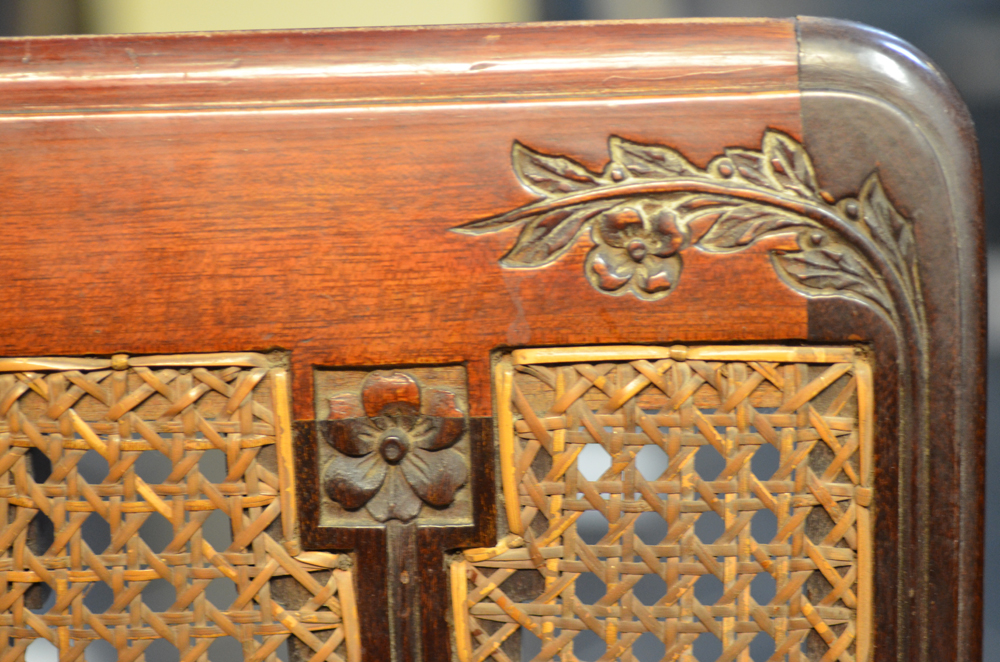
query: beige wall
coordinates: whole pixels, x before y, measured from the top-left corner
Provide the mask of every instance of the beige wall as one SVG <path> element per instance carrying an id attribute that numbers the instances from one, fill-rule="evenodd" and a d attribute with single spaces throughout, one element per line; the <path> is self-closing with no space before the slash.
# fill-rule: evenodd
<path id="1" fill-rule="evenodd" d="M 308 28 L 522 21 L 533 20 L 536 2 L 532 0 L 83 0 L 87 32 L 103 33 Z"/>

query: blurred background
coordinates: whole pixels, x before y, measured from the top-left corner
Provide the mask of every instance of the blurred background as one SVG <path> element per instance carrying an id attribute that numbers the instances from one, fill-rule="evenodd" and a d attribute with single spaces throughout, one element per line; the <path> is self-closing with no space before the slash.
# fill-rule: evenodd
<path id="1" fill-rule="evenodd" d="M 340 0 L 21 0 L 0 0 L 0 35 L 76 34 L 294 28 L 557 20 L 759 16 L 782 17 L 798 15 L 828 16 L 863 22 L 903 37 L 925 52 L 951 77 L 970 107 L 978 133 L 985 186 L 991 308 L 990 325 L 989 407 L 984 660 L 1000 660 L 1000 316 L 1000 78 L 1000 3 L 995 0 L 910 0 L 906 2 L 873 2 L 869 0 L 374 0 L 359 3 Z M 87 650 L 87 660 L 113 659 L 114 652 Z M 30 659 L 49 660 L 53 651 L 34 651 Z"/>

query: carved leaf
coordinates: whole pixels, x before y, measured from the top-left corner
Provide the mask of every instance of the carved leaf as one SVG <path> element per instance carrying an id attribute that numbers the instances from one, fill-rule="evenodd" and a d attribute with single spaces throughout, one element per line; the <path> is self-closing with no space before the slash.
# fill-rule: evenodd
<path id="1" fill-rule="evenodd" d="M 596 204 L 555 210 L 535 217 L 524 227 L 515 245 L 500 261 L 503 266 L 513 268 L 539 267 L 551 263 L 560 257 L 570 248 L 586 224 L 594 217 L 614 204 L 614 200 Z"/>
<path id="2" fill-rule="evenodd" d="M 702 172 L 693 165 L 678 152 L 670 148 L 653 145 L 645 145 L 628 141 L 614 135 L 609 141 L 609 147 L 613 162 L 623 166 L 636 177 L 649 178 L 657 178 L 687 176 L 705 176 Z"/>
<path id="3" fill-rule="evenodd" d="M 324 438 L 332 446 L 342 453 L 352 456 L 361 456 L 366 455 L 374 451 L 381 431 L 366 418 L 356 418 L 352 419 L 333 421 L 324 426 Z"/>
<path id="4" fill-rule="evenodd" d="M 357 509 L 366 504 L 379 490 L 384 482 L 387 466 L 375 453 L 358 458 L 346 456 L 336 458 L 330 462 L 324 475 L 324 482 L 328 495 L 347 509 Z"/>
<path id="5" fill-rule="evenodd" d="M 417 448 L 399 465 L 410 486 L 422 500 L 436 507 L 443 507 L 452 503 L 456 491 L 468 481 L 468 467 L 460 454 L 450 448 L 434 453 Z"/>
<path id="6" fill-rule="evenodd" d="M 771 176 L 771 171 L 763 154 L 755 151 L 729 148 L 725 151 L 726 155 L 732 162 L 736 170 L 737 176 L 755 185 L 774 190 L 780 189 L 776 182 Z"/>
<path id="7" fill-rule="evenodd" d="M 910 264 L 913 255 L 914 241 L 911 227 L 889 200 L 877 175 L 873 172 L 863 184 L 859 197 L 861 209 L 861 217 L 870 235 L 890 255 L 896 256 L 904 263 L 899 265 L 902 269 L 903 264 Z"/>
<path id="8" fill-rule="evenodd" d="M 451 391 L 440 389 L 426 389 L 424 395 L 424 413 L 429 416 L 438 417 L 462 417 L 464 414 L 457 404 L 455 394 Z"/>
<path id="9" fill-rule="evenodd" d="M 781 132 L 770 130 L 765 133 L 762 147 L 766 165 L 770 175 L 780 186 L 806 199 L 818 199 L 818 185 L 810 158 L 802 145 L 790 137 Z"/>
<path id="10" fill-rule="evenodd" d="M 366 415 L 371 418 L 376 417 L 391 408 L 394 413 L 401 411 L 412 413 L 419 411 L 421 403 L 420 389 L 415 379 L 406 373 L 385 371 L 375 371 L 366 378 L 362 390 L 362 402 Z"/>
<path id="11" fill-rule="evenodd" d="M 514 169 L 520 181 L 528 188 L 547 197 L 556 197 L 576 191 L 594 188 L 606 183 L 599 176 L 592 173 L 583 166 L 565 157 L 549 156 L 534 151 L 515 141 L 512 156 Z"/>
<path id="12" fill-rule="evenodd" d="M 408 483 L 398 465 L 389 469 L 382 487 L 366 506 L 368 510 L 377 521 L 384 522 L 390 519 L 397 519 L 404 522 L 408 521 L 417 516 L 422 506 L 421 501 Z"/>
<path id="13" fill-rule="evenodd" d="M 799 252 L 774 254 L 774 261 L 779 271 L 785 275 L 791 283 L 808 292 L 815 291 L 829 292 L 830 290 L 853 293 L 869 299 L 885 307 L 887 302 L 876 278 L 860 257 L 853 250 L 843 246 L 827 247 L 803 250 Z"/>
<path id="14" fill-rule="evenodd" d="M 765 234 L 789 228 L 809 226 L 809 222 L 803 217 L 785 213 L 776 208 L 753 204 L 745 204 L 725 212 L 699 242 L 699 245 L 709 250 L 726 250 L 737 249 L 748 245 Z"/>

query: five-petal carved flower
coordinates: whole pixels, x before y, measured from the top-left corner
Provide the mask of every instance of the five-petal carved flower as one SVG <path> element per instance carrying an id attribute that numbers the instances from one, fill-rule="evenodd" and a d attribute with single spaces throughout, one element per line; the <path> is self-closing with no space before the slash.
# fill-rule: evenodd
<path id="1" fill-rule="evenodd" d="M 677 218 L 672 210 L 659 206 L 648 209 L 642 206 L 626 204 L 607 211 L 598 218 L 592 229 L 592 237 L 596 244 L 587 257 L 586 272 L 592 284 L 600 290 L 616 295 L 630 292 L 643 299 L 657 299 L 669 293 L 677 282 L 682 266 L 679 251 L 686 245 L 686 238 L 678 227 Z"/>
<path id="2" fill-rule="evenodd" d="M 405 373 L 376 371 L 363 384 L 360 403 L 354 394 L 341 394 L 330 399 L 330 417 L 339 423 L 330 427 L 328 441 L 339 453 L 326 467 L 323 483 L 328 495 L 349 511 L 364 507 L 379 522 L 396 519 L 406 522 L 417 516 L 424 503 L 437 508 L 447 507 L 454 501 L 455 493 L 468 480 L 468 468 L 461 454 L 450 447 L 460 438 L 465 428 L 464 414 L 458 409 L 452 392 L 426 388 L 424 398 L 416 381 Z"/>

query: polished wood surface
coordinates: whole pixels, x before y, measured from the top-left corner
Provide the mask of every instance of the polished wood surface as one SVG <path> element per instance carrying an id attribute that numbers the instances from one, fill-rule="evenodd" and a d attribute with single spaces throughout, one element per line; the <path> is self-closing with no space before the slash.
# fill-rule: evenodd
<path id="1" fill-rule="evenodd" d="M 494 346 L 598 343 L 621 336 L 636 342 L 726 340 L 732 323 L 746 340 L 801 337 L 806 325 L 805 300 L 779 286 L 763 254 L 727 257 L 693 256 L 687 268 L 691 283 L 654 308 L 654 318 L 636 319 L 630 301 L 585 291 L 567 298 L 552 293 L 577 284 L 583 252 L 539 273 L 506 272 L 492 259 L 508 236 L 471 243 L 448 229 L 523 203 L 528 197 L 510 171 L 508 155 L 514 139 L 567 153 L 597 170 L 605 163 L 609 133 L 640 141 L 669 142 L 702 166 L 725 146 L 758 144 L 763 127 L 799 135 L 793 24 L 779 21 L 722 22 L 687 27 L 669 22 L 636 29 L 612 26 L 515 27 L 495 41 L 486 27 L 471 30 L 233 36 L 210 40 L 196 36 L 7 42 L 9 53 L 37 52 L 0 80 L 7 116 L 0 118 L 0 152 L 8 165 L 0 175 L 6 201 L 4 270 L 19 274 L 0 295 L 4 308 L 35 311 L 19 325 L 24 335 L 4 335 L 1 350 L 10 355 L 199 351 L 279 347 L 293 351 L 296 417 L 307 418 L 312 387 L 306 366 L 469 362 L 472 414 L 489 414 L 487 355 Z M 108 49 L 166 51 L 148 71 L 109 64 Z M 430 40 L 445 45 L 433 57 L 445 71 L 423 85 L 410 54 Z M 267 109 L 253 108 L 220 53 L 229 52 L 254 74 L 251 91 L 272 101 Z M 511 64 L 496 68 L 499 79 L 463 83 L 450 69 L 471 68 L 492 55 Z M 468 93 L 468 86 L 492 93 L 516 84 L 518 93 L 490 99 Z M 665 55 L 650 56 L 655 40 L 671 39 L 675 46 Z M 401 60 L 404 71 L 384 78 L 372 73 Z M 610 61 L 581 57 L 596 50 L 587 42 L 600 43 Z M 290 40 L 297 45 L 288 56 L 266 48 Z M 320 86 L 308 95 L 288 78 Z M 209 82 L 181 84 L 178 71 Z M 196 56 L 186 54 L 196 44 L 210 44 Z M 378 90 L 355 90 L 378 80 Z M 733 283 L 758 283 L 741 291 Z"/>
<path id="2" fill-rule="evenodd" d="M 311 106 L 334 103 L 392 105 L 407 102 L 452 104 L 457 101 L 576 100 L 590 96 L 660 97 L 687 94 L 790 92 L 796 90 L 797 58 L 794 21 L 765 19 L 501 25 L 449 27 L 122 36 L 5 40 L 0 59 L 5 75 L 0 87 L 7 110 L 122 110 L 169 107 L 191 109 L 205 103 L 225 107 Z"/>
<path id="3" fill-rule="evenodd" d="M 134 355 L 281 350 L 289 355 L 293 413 L 301 439 L 315 433 L 314 369 L 464 365 L 468 376 L 468 414 L 491 445 L 491 355 L 509 349 L 571 346 L 757 343 L 861 344 L 872 351 L 875 393 L 874 660 L 976 660 L 980 658 L 984 348 L 980 182 L 971 123 L 950 86 L 910 46 L 866 28 L 816 19 L 629 22 L 419 29 L 129 36 L 0 41 L 0 195 L 3 205 L 0 355 L 7 357 Z M 609 137 L 674 149 L 701 170 L 728 148 L 758 150 L 769 129 L 806 146 L 826 204 L 854 196 L 875 170 L 893 207 L 913 226 L 917 287 L 893 300 L 915 325 L 835 286 L 808 296 L 789 287 L 772 265 L 774 251 L 795 250 L 795 236 L 767 237 L 736 253 L 684 249 L 684 273 L 670 294 L 653 302 L 599 292 L 585 277 L 589 235 L 553 264 L 533 269 L 506 269 L 498 260 L 518 238 L 513 229 L 471 238 L 450 230 L 535 202 L 510 165 L 515 142 L 600 173 L 609 161 Z M 357 593 L 364 660 L 388 660 L 385 554 L 395 543 L 378 528 L 322 542 L 336 549 L 353 549 L 367 580 Z M 419 595 L 406 593 L 424 616 L 446 612 L 448 573 L 441 552 L 486 541 L 504 510 L 488 492 L 477 492 L 477 529 L 453 534 L 418 529 L 407 539 L 424 559 Z M 396 659 L 432 661 L 452 645 L 443 624 L 423 622 L 420 645 L 400 634 Z M 887 248 L 870 227 L 854 233 L 876 257 Z M 899 282 L 899 268 L 877 267 L 882 282 Z"/>

